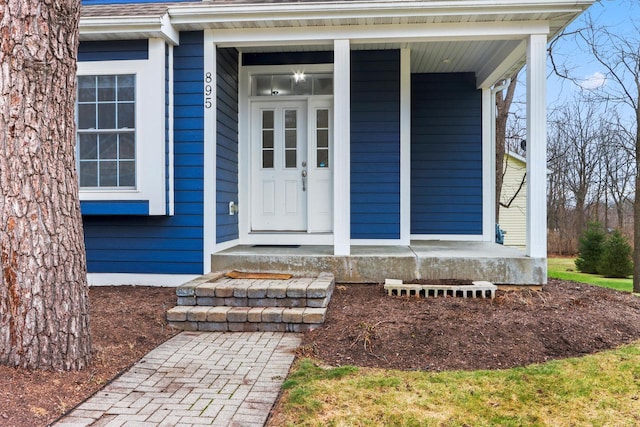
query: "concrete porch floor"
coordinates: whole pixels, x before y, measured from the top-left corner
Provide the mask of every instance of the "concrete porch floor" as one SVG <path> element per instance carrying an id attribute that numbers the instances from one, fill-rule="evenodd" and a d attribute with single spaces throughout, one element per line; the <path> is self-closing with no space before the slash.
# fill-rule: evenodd
<path id="1" fill-rule="evenodd" d="M 240 270 L 244 271 L 283 272 L 299 275 L 316 275 L 322 272 L 329 272 L 335 275 L 336 283 L 382 283 L 387 278 L 401 279 L 405 282 L 418 279 L 456 279 L 483 280 L 502 285 L 546 285 L 546 258 L 530 258 L 520 250 L 488 242 L 414 241 L 408 246 L 351 246 L 351 256 L 333 256 L 333 246 L 302 245 L 298 247 L 272 245 L 268 246 L 239 245 L 211 255 L 212 271 Z"/>

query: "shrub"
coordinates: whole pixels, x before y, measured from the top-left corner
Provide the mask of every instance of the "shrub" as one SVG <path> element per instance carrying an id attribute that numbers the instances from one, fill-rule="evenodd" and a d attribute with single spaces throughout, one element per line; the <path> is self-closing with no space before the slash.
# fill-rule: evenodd
<path id="1" fill-rule="evenodd" d="M 633 270 L 632 257 L 632 248 L 627 239 L 619 230 L 615 230 L 606 241 L 604 245 L 600 261 L 598 264 L 598 273 L 604 275 L 605 277 L 624 278 L 632 274 Z"/>
<path id="2" fill-rule="evenodd" d="M 603 250 L 603 246 L 606 238 L 606 235 L 602 226 L 599 222 L 592 222 L 587 225 L 587 228 L 579 240 L 579 250 L 578 257 L 575 262 L 577 268 L 580 272 L 594 274 L 598 272 L 598 267 Z"/>

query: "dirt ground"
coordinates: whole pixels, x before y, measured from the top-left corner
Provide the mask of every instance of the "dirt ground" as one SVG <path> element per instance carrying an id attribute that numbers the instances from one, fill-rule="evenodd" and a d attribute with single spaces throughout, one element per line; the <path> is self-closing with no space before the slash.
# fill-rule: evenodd
<path id="1" fill-rule="evenodd" d="M 33 372 L 0 366 L 0 426 L 25 427 L 44 426 L 50 423 L 100 389 L 113 378 L 124 371 L 152 349 L 175 334 L 174 330 L 167 328 L 164 316 L 167 310 L 175 305 L 175 288 L 128 287 L 92 287 L 89 292 L 91 329 L 94 350 L 93 363 L 89 368 L 81 372 L 66 373 L 50 372 Z"/>
<path id="2" fill-rule="evenodd" d="M 327 321 L 323 327 L 306 334 L 299 354 L 318 358 L 329 364 L 428 370 L 505 368 L 553 359 L 584 355 L 640 339 L 640 298 L 621 292 L 570 282 L 551 280 L 542 292 L 500 293 L 493 301 L 483 299 L 391 297 L 385 295 L 381 285 L 338 285 L 331 301 Z M 30 372 L 0 366 L 0 426 L 45 426 L 91 395 L 157 345 L 175 334 L 164 322 L 165 311 L 176 303 L 174 289 L 138 287 L 100 287 L 90 289 L 90 307 L 95 354 L 93 366 L 81 373 Z"/>
<path id="3" fill-rule="evenodd" d="M 305 335 L 300 353 L 320 359 L 330 365 L 351 365 L 411 370 L 494 369 L 513 367 L 554 359 L 585 355 L 640 339 L 640 298 L 630 294 L 588 285 L 550 279 L 543 291 L 499 292 L 494 300 L 486 299 L 391 297 L 386 295 L 381 285 L 360 285 L 338 286 L 335 290 L 324 326 Z"/>

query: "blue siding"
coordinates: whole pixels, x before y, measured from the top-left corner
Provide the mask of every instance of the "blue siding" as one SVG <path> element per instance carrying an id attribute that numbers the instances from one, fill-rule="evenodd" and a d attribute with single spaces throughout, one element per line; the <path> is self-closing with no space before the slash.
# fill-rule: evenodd
<path id="1" fill-rule="evenodd" d="M 95 273 L 144 273 L 167 274 L 198 274 L 203 272 L 203 142 L 204 138 L 203 97 L 203 84 L 202 79 L 204 68 L 202 32 L 188 32 L 180 34 L 181 44 L 174 49 L 174 98 L 177 106 L 174 119 L 175 215 L 171 217 L 141 216 L 84 216 L 88 271 Z"/>
<path id="2" fill-rule="evenodd" d="M 411 185 L 411 234 L 463 234 L 480 235 L 482 231 L 482 175 L 481 92 L 475 88 L 475 76 L 470 73 L 458 74 L 417 74 L 412 76 Z"/>
<path id="3" fill-rule="evenodd" d="M 216 94 L 217 98 L 216 175 L 216 241 L 219 243 L 237 239 L 239 235 L 237 215 L 232 216 L 228 214 L 228 206 L 230 201 L 238 202 L 238 53 L 236 49 L 217 49 L 217 69 Z"/>
<path id="4" fill-rule="evenodd" d="M 351 238 L 363 239 L 400 239 L 400 54 L 398 50 L 386 50 L 384 51 L 353 51 L 351 59 Z"/>
<path id="5" fill-rule="evenodd" d="M 78 61 L 99 61 L 122 60 L 144 60 L 148 59 L 148 39 L 140 40 L 122 40 L 100 41 L 81 41 L 78 50 Z"/>
<path id="6" fill-rule="evenodd" d="M 149 203 L 145 200 L 134 200 L 130 201 L 126 200 L 124 201 L 81 201 L 81 211 L 83 215 L 149 215 Z"/>
<path id="7" fill-rule="evenodd" d="M 259 65 L 277 65 L 300 64 L 320 64 L 333 63 L 333 51 L 315 51 L 311 52 L 279 52 L 257 53 L 242 53 L 242 64 L 246 66 Z"/>

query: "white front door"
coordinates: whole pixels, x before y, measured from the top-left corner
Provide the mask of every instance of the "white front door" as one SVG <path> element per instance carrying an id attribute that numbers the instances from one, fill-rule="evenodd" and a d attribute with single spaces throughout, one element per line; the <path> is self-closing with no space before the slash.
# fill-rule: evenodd
<path id="1" fill-rule="evenodd" d="M 252 184 L 251 192 L 252 214 L 251 227 L 252 231 L 307 231 L 307 120 L 306 101 L 252 102 L 251 162 Z"/>
<path id="2" fill-rule="evenodd" d="M 280 231 L 319 233 L 332 232 L 332 162 L 331 100 L 325 99 L 312 99 L 306 100 L 283 100 L 253 101 L 251 108 L 251 231 L 258 232 Z"/>

